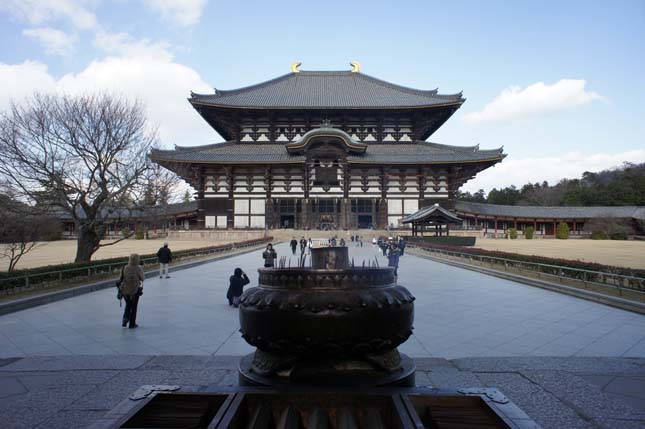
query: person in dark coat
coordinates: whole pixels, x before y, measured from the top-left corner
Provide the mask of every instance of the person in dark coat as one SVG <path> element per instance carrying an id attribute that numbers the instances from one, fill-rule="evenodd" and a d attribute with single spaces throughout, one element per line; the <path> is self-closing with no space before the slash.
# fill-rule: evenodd
<path id="1" fill-rule="evenodd" d="M 395 278 L 398 277 L 398 270 L 400 254 L 400 250 L 396 244 L 392 243 L 389 248 L 387 255 L 388 261 L 388 266 L 394 268 L 394 272 Z"/>
<path id="2" fill-rule="evenodd" d="M 172 253 L 168 246 L 168 242 L 164 242 L 164 246 L 159 249 L 157 253 L 158 260 L 160 265 L 160 270 L 159 275 L 161 279 L 165 275 L 166 279 L 170 277 L 168 271 L 169 270 L 168 265 L 172 260 Z"/>
<path id="3" fill-rule="evenodd" d="M 302 238 L 301 236 L 300 242 L 299 242 L 301 254 L 304 254 L 307 246 L 307 242 L 304 236 Z"/>
<path id="4" fill-rule="evenodd" d="M 240 298 L 243 292 L 243 287 L 251 282 L 245 272 L 243 272 L 241 268 L 235 268 L 234 273 L 230 278 L 230 282 L 228 290 L 226 296 L 228 300 L 230 306 L 239 307 Z"/>
<path id="5" fill-rule="evenodd" d="M 272 243 L 268 243 L 266 249 L 263 253 L 262 256 L 264 260 L 264 267 L 268 268 L 269 267 L 274 267 L 275 263 L 275 259 L 277 258 L 277 253 L 273 248 Z"/>
<path id="6" fill-rule="evenodd" d="M 290 246 L 292 250 L 293 255 L 297 254 L 296 253 L 296 251 L 298 244 L 298 242 L 294 236 L 290 242 Z"/>

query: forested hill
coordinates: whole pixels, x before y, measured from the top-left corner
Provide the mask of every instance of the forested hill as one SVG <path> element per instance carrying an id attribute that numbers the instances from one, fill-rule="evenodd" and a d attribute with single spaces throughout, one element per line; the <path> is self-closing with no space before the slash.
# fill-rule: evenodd
<path id="1" fill-rule="evenodd" d="M 580 179 L 564 179 L 554 185 L 550 185 L 545 181 L 541 183 L 527 184 L 519 188 L 512 186 L 500 189 L 493 188 L 487 195 L 482 189 L 473 194 L 466 192 L 459 195 L 460 200 L 502 205 L 572 206 L 645 206 L 645 163 L 638 164 L 626 163 L 623 166 L 595 173 L 585 172 Z"/>

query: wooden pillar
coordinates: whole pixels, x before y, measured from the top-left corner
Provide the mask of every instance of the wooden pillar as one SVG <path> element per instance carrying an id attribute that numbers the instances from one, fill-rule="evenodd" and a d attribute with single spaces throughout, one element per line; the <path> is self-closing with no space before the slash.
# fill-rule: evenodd
<path id="1" fill-rule="evenodd" d="M 448 223 L 446 223 L 446 236 L 449 236 L 450 226 L 450 224 Z"/>
<path id="2" fill-rule="evenodd" d="M 197 169 L 196 175 L 198 175 L 197 180 L 197 207 L 198 205 L 197 214 L 197 229 L 205 229 L 205 190 L 204 169 L 201 167 Z"/>
<path id="3" fill-rule="evenodd" d="M 230 165 L 228 172 L 227 180 L 228 184 L 228 201 L 229 205 L 227 215 L 227 228 L 232 229 L 234 228 L 234 186 L 235 182 L 234 167 Z"/>
<path id="4" fill-rule="evenodd" d="M 557 225 L 556 221 L 553 221 L 553 233 L 554 237 L 556 236 L 557 226 Z"/>
<path id="5" fill-rule="evenodd" d="M 498 229 L 498 219 L 496 218 L 494 218 L 494 225 L 495 235 L 497 235 Z"/>
<path id="6" fill-rule="evenodd" d="M 575 233 L 577 231 L 576 222 L 574 218 L 573 223 L 573 232 Z"/>
<path id="7" fill-rule="evenodd" d="M 537 222 L 534 218 L 533 225 L 534 235 L 537 234 Z"/>
<path id="8" fill-rule="evenodd" d="M 517 219 L 514 219 L 514 229 L 517 230 Z"/>

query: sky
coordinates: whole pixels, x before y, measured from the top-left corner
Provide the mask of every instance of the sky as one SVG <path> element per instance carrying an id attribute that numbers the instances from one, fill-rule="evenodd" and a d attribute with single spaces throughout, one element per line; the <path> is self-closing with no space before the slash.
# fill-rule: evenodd
<path id="1" fill-rule="evenodd" d="M 405 86 L 448 93 L 463 91 L 466 102 L 428 141 L 458 146 L 503 147 L 508 158 L 469 181 L 462 189 L 472 191 L 543 181 L 554 182 L 630 162 L 645 162 L 645 1 L 428 1 L 328 1 L 101 0 L 0 0 L 0 111 L 38 91 L 77 94 L 99 91 L 141 99 L 146 105 L 151 123 L 158 128 L 162 148 L 216 143 L 223 140 L 187 103 L 190 92 L 209 93 L 216 89 L 232 89 L 251 85 L 288 73 L 292 62 L 302 61 L 301 70 L 350 70 L 349 61 L 359 61 L 365 74 Z"/>

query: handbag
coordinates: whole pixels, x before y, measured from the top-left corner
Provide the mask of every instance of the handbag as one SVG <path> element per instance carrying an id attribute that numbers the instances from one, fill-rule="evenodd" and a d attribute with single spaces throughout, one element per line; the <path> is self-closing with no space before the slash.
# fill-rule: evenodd
<path id="1" fill-rule="evenodd" d="M 136 293 L 136 296 L 140 296 L 139 297 L 143 295 L 143 287 L 141 286 L 139 286 Z"/>

